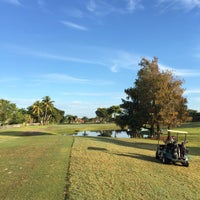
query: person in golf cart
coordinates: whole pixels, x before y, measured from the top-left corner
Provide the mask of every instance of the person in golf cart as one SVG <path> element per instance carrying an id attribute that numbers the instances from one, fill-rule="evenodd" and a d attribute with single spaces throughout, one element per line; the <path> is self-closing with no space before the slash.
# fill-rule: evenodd
<path id="1" fill-rule="evenodd" d="M 186 141 L 184 141 L 180 144 L 178 144 L 177 138 L 175 136 L 171 136 L 170 131 L 168 131 L 168 136 L 166 140 L 164 142 L 167 146 L 168 150 L 172 151 L 174 156 L 174 158 L 184 158 L 186 153 Z"/>
<path id="2" fill-rule="evenodd" d="M 165 141 L 163 142 L 167 145 L 168 144 L 174 144 L 172 143 L 176 142 L 176 137 L 175 136 L 171 136 L 170 132 L 168 130 L 168 135 Z"/>

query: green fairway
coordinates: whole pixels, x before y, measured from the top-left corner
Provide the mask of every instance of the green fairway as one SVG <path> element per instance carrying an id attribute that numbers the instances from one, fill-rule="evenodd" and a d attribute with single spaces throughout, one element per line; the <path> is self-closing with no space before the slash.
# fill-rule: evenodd
<path id="1" fill-rule="evenodd" d="M 37 200 L 43 199 L 47 200 L 51 199 L 54 200 L 59 199 L 63 199 L 64 195 L 64 191 L 66 186 L 66 178 L 70 151 L 73 139 L 73 137 L 69 136 L 54 135 L 54 136 L 46 135 L 48 136 L 41 136 L 23 137 L 12 139 L 8 139 L 0 144 L 0 199 L 4 200 L 24 200 L 28 199 Z"/>
<path id="2" fill-rule="evenodd" d="M 179 200 L 185 199 L 192 200 L 196 200 L 200 199 L 199 189 L 200 181 L 200 157 L 196 155 L 196 152 L 191 152 L 191 163 L 190 167 L 185 167 L 178 165 L 165 165 L 155 159 L 155 150 L 156 148 L 155 141 L 140 139 L 122 139 L 81 137 L 77 137 L 73 146 L 70 170 L 70 183 L 68 200 L 81 200 L 85 199 L 90 200 L 96 199 L 107 200 L 113 199 L 114 200 L 122 199 L 127 200 L 139 199 L 150 200 L 170 200 L 174 199 Z"/>
<path id="3" fill-rule="evenodd" d="M 89 130 L 93 130 L 118 129 L 114 124 L 83 125 L 65 125 L 35 126 L 7 129 L 0 129 L 0 199 L 5 200 L 24 200 L 28 199 L 39 200 L 57 200 L 61 199 L 76 200 L 91 200 L 96 199 L 103 200 L 118 199 L 127 200 L 142 199 L 146 200 L 150 199 L 161 200 L 181 199 L 195 200 L 200 199 L 199 191 L 200 179 L 200 132 L 199 123 L 188 123 L 177 129 L 181 130 L 188 131 L 188 146 L 190 150 L 190 167 L 185 167 L 178 165 L 164 165 L 160 161 L 155 159 L 155 153 L 157 141 L 149 139 L 128 138 L 124 139 L 114 138 L 90 137 L 75 137 L 70 134 L 78 131 Z"/>

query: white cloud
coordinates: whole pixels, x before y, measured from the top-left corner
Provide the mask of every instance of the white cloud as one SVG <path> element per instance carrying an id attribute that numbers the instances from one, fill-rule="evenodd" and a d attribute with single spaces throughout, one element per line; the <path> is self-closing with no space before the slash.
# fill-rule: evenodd
<path id="1" fill-rule="evenodd" d="M 94 12 L 95 11 L 97 6 L 96 5 L 95 1 L 94 0 L 90 0 L 86 6 L 87 8 L 90 12 Z"/>
<path id="2" fill-rule="evenodd" d="M 5 45 L 5 49 L 7 49 L 13 51 L 18 54 L 29 55 L 46 59 L 49 59 L 61 61 L 81 63 L 88 64 L 92 64 L 104 66 L 106 65 L 100 61 L 99 61 L 92 59 L 88 59 L 76 57 L 65 56 L 56 54 L 52 54 L 44 51 L 39 50 L 35 50 L 28 48 L 16 45 Z"/>
<path id="3" fill-rule="evenodd" d="M 107 63 L 108 61 L 108 65 L 110 65 L 110 70 L 113 72 L 117 72 L 121 69 L 128 69 L 132 70 L 136 69 L 136 65 L 138 68 L 138 64 L 141 58 L 141 57 L 136 54 L 122 50 L 113 50 L 113 54 L 110 58 L 110 60 L 108 57 Z"/>
<path id="4" fill-rule="evenodd" d="M 190 77 L 200 77 L 200 70 L 192 70 L 184 69 L 186 70 L 180 69 L 175 69 L 174 72 L 177 76 Z"/>
<path id="5" fill-rule="evenodd" d="M 20 6 L 23 4 L 18 0 L 0 0 L 2 1 L 13 5 Z"/>
<path id="6" fill-rule="evenodd" d="M 127 9 L 131 11 L 134 11 L 139 4 L 139 1 L 137 0 L 127 0 Z"/>
<path id="7" fill-rule="evenodd" d="M 77 47 L 77 49 L 76 53 L 87 52 L 87 55 L 83 58 L 74 57 L 66 56 L 55 54 L 53 54 L 38 50 L 34 50 L 14 45 L 6 45 L 6 47 L 5 48 L 13 51 L 18 54 L 29 55 L 42 58 L 56 60 L 70 62 L 84 63 L 85 64 L 97 65 L 109 68 L 112 72 L 117 72 L 121 69 L 129 69 L 134 70 L 136 65 L 137 66 L 139 65 L 138 64 L 141 59 L 141 57 L 136 54 L 124 50 L 120 50 L 106 47 Z M 91 57 L 94 55 L 98 55 L 98 57 Z M 78 52 L 78 48 L 79 50 L 81 52 Z"/>
<path id="8" fill-rule="evenodd" d="M 107 1 L 105 0 L 90 0 L 86 5 L 86 9 L 91 13 L 96 15 L 97 16 L 105 16 L 112 13 L 124 14 L 129 13 L 131 13 L 136 10 L 135 9 L 144 7 L 140 4 L 140 0 L 121 0 L 120 3 Z"/>
<path id="9" fill-rule="evenodd" d="M 169 9 L 184 9 L 188 11 L 192 10 L 193 9 L 198 8 L 199 10 L 200 6 L 200 0 L 158 0 L 158 5 L 164 6 L 164 8 L 168 10 Z"/>
<path id="10" fill-rule="evenodd" d="M 87 79 L 84 79 L 71 76 L 64 74 L 53 73 L 49 74 L 45 74 L 38 77 L 43 79 L 42 80 L 42 81 L 47 80 L 45 81 L 54 82 L 67 82 L 86 83 L 91 82 Z"/>
<path id="11" fill-rule="evenodd" d="M 64 92 L 63 94 L 67 96 L 80 96 L 95 97 L 106 97 L 110 96 L 115 97 L 113 96 L 118 97 L 122 98 L 120 97 L 122 97 L 122 93 L 118 92 L 103 92 L 105 93 L 99 92 L 94 93 L 96 92 Z"/>
<path id="12" fill-rule="evenodd" d="M 183 93 L 186 94 L 200 94 L 200 89 L 193 89 L 189 90 L 187 90 Z"/>
<path id="13" fill-rule="evenodd" d="M 72 22 L 64 20 L 65 21 L 61 21 L 62 24 L 71 28 L 83 31 L 87 31 L 88 29 L 86 27 Z"/>
<path id="14" fill-rule="evenodd" d="M 78 83 L 92 85 L 112 85 L 115 83 L 109 80 L 95 80 L 83 78 L 76 77 L 65 74 L 53 73 L 49 73 L 51 74 L 44 74 L 37 77 L 36 76 L 35 82 L 37 82 L 37 84 L 41 84 L 42 85 L 41 83 L 45 81 L 45 82 L 52 83 L 61 83 L 65 82 L 74 83 Z"/>
<path id="15" fill-rule="evenodd" d="M 165 65 L 159 63 L 159 65 L 160 69 L 165 71 L 168 70 L 170 71 L 177 76 L 184 77 L 200 77 L 200 70 L 196 70 L 184 69 L 180 69 L 169 67 Z"/>

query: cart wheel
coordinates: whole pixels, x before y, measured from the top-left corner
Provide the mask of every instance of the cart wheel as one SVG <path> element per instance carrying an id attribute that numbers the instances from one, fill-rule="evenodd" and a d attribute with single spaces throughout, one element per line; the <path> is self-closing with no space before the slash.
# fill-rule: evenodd
<path id="1" fill-rule="evenodd" d="M 162 159 L 163 164 L 169 164 L 170 162 L 170 160 L 168 158 L 164 157 Z"/>
<path id="2" fill-rule="evenodd" d="M 156 152 L 156 159 L 159 159 L 160 158 L 157 150 Z"/>
<path id="3" fill-rule="evenodd" d="M 162 163 L 165 164 L 166 164 L 166 158 L 164 156 L 162 159 Z"/>
<path id="4" fill-rule="evenodd" d="M 184 165 L 184 166 L 189 167 L 189 162 L 187 160 Z"/>

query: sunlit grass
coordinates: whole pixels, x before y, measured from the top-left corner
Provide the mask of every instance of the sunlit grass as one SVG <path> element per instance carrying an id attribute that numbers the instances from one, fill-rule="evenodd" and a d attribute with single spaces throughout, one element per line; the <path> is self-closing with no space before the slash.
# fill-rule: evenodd
<path id="1" fill-rule="evenodd" d="M 73 138 L 70 136 L 66 136 L 45 136 L 23 137 L 19 138 L 15 140 L 11 140 L 1 143 L 0 148 L 0 199 L 7 199 L 9 200 L 14 199 L 16 200 L 29 199 L 37 200 L 44 199 L 48 200 L 63 199 L 64 195 L 64 191 L 66 186 L 66 177 L 69 159 L 70 150 Z"/>
<path id="2" fill-rule="evenodd" d="M 13 199 L 32 199 L 41 200 L 46 199 L 51 200 L 63 199 L 65 191 L 68 200 L 91 200 L 95 199 L 104 200 L 118 200 L 122 199 L 131 200 L 146 199 L 144 200 L 153 199 L 157 200 L 164 199 L 169 200 L 174 199 L 178 200 L 186 199 L 193 200 L 200 199 L 199 191 L 200 179 L 200 130 L 198 124 L 193 127 L 191 123 L 177 129 L 189 132 L 188 138 L 191 158 L 189 168 L 178 165 L 165 165 L 155 159 L 155 152 L 157 141 L 149 139 L 128 139 L 93 137 L 74 137 L 70 135 L 78 131 L 91 130 L 115 130 L 119 128 L 113 124 L 82 124 L 80 125 L 61 125 L 39 126 L 25 127 L 0 130 L 0 199 L 4 199 L 8 200 Z M 70 167 L 68 172 L 70 153 L 71 152 Z M 71 148 L 74 139 L 75 142 L 71 151 Z"/>
<path id="3" fill-rule="evenodd" d="M 80 137 L 76 137 L 74 145 L 72 149 L 72 155 L 70 169 L 70 183 L 68 199 L 71 200 L 80 200 L 84 199 L 91 200 L 95 199 L 110 200 L 127 199 L 125 200 L 142 199 L 148 200 L 151 199 L 158 200 L 162 199 L 169 200 L 174 199 L 178 200 L 187 199 L 193 200 L 200 199 L 199 189 L 200 181 L 200 159 L 194 151 L 191 155 L 191 160 L 190 167 L 186 167 L 178 165 L 165 165 L 155 159 L 156 141 L 140 139 L 125 139 Z"/>

